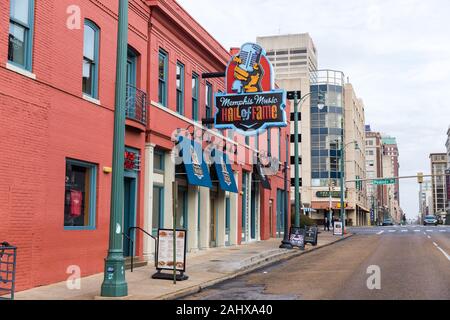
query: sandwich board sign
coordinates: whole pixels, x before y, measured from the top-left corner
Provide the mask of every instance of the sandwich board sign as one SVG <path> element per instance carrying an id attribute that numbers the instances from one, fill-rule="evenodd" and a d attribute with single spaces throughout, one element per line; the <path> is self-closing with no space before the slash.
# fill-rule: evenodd
<path id="1" fill-rule="evenodd" d="M 333 231 L 335 236 L 343 236 L 343 226 L 342 222 L 338 221 L 334 221 L 334 231 Z"/>
<path id="2" fill-rule="evenodd" d="M 301 228 L 293 227 L 291 227 L 290 231 L 290 235 L 289 237 L 291 245 L 295 247 L 298 247 L 303 250 L 305 249 L 305 242 L 306 230 Z"/>

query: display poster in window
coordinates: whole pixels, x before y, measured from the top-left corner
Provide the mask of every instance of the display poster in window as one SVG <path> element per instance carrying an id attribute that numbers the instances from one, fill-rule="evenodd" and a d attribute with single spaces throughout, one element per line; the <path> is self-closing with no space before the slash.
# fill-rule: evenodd
<path id="1" fill-rule="evenodd" d="M 174 243 L 173 236 L 174 232 L 170 229 L 158 229 L 158 239 L 157 256 L 156 263 L 157 263 L 156 270 L 173 270 L 174 268 L 173 247 Z M 186 268 L 186 230 L 176 230 L 176 270 L 181 272 L 185 272 Z"/>
<path id="2" fill-rule="evenodd" d="M 343 236 L 343 226 L 342 222 L 338 221 L 335 221 L 334 224 L 334 235 L 337 236 Z"/>
<path id="3" fill-rule="evenodd" d="M 305 238 L 306 234 L 305 229 L 295 227 L 291 227 L 290 232 L 290 237 L 289 235 L 290 242 L 292 246 L 298 247 L 303 250 L 305 249 Z"/>

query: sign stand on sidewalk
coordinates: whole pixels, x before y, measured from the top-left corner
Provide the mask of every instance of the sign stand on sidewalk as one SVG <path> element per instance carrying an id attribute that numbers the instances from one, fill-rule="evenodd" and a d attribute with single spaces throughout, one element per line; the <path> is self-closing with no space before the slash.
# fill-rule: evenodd
<path id="1" fill-rule="evenodd" d="M 163 273 L 164 270 L 171 271 L 176 270 L 176 276 L 176 281 L 184 281 L 190 278 L 185 274 L 186 268 L 186 240 L 187 230 L 176 230 L 175 234 L 176 248 L 176 258 L 174 259 L 173 245 L 174 241 L 174 231 L 171 229 L 158 229 L 158 242 L 156 254 L 156 265 L 157 273 L 152 276 L 153 279 L 170 280 L 174 280 L 174 273 Z"/>
<path id="2" fill-rule="evenodd" d="M 344 235 L 343 230 L 343 223 L 339 221 L 334 221 L 334 227 L 333 234 L 336 236 L 342 236 Z"/>
<path id="3" fill-rule="evenodd" d="M 306 230 L 301 228 L 295 227 L 291 227 L 289 239 L 290 239 L 290 242 L 293 247 L 297 247 L 301 249 L 301 250 L 305 250 L 305 242 Z"/>

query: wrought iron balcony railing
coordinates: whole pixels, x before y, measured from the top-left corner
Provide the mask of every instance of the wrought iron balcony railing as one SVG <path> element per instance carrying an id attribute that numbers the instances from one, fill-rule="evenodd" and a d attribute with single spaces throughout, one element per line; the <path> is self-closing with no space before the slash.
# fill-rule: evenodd
<path id="1" fill-rule="evenodd" d="M 134 120 L 141 123 L 141 124 L 146 125 L 147 123 L 147 95 L 144 91 L 137 89 L 134 85 L 127 84 L 126 107 L 126 117 L 129 119 Z"/>

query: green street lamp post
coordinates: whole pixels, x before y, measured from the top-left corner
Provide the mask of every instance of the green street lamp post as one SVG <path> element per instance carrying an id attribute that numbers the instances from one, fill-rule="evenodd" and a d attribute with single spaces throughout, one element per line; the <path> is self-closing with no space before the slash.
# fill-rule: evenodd
<path id="1" fill-rule="evenodd" d="M 346 222 L 345 201 L 345 176 L 345 150 L 349 145 L 354 144 L 355 144 L 355 149 L 359 150 L 359 146 L 357 141 L 353 141 L 349 143 L 346 146 L 344 143 L 344 135 L 342 135 L 342 141 L 340 150 L 341 154 L 340 161 L 340 173 L 341 171 L 340 182 L 341 193 L 340 202 L 340 216 L 343 228 L 343 235 L 345 234 Z M 341 127 L 344 128 L 344 126 Z"/>
<path id="2" fill-rule="evenodd" d="M 110 224 L 109 243 L 108 255 L 105 260 L 104 280 L 101 289 L 101 296 L 106 297 L 123 297 L 128 295 L 128 286 L 125 279 L 125 261 L 123 253 L 123 221 L 124 199 L 124 164 L 125 142 L 125 115 L 126 93 L 126 75 L 127 55 L 128 33 L 128 0 L 119 0 L 118 28 L 117 49 L 116 76 L 115 101 L 114 126 L 112 187 L 111 194 Z"/>

